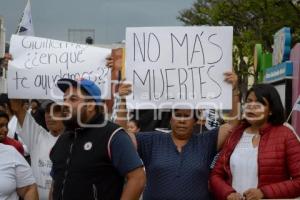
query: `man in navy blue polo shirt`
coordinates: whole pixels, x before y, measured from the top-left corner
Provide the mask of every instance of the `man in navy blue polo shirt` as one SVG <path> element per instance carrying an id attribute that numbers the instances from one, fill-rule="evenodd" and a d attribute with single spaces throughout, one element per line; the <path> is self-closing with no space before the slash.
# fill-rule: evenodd
<path id="1" fill-rule="evenodd" d="M 112 200 L 133 200 L 138 199 L 144 188 L 145 180 L 145 173 L 143 169 L 143 164 L 138 155 L 129 137 L 125 131 L 117 125 L 105 120 L 104 116 L 99 107 L 101 93 L 99 88 L 91 81 L 83 79 L 77 81 L 69 79 L 60 79 L 57 84 L 60 89 L 64 92 L 64 101 L 65 105 L 63 115 L 67 118 L 64 122 L 66 128 L 64 133 L 60 136 L 50 153 L 50 158 L 53 163 L 52 171 L 51 173 L 53 180 L 52 186 L 53 190 L 50 195 L 50 199 L 59 200 L 63 199 L 68 200 L 91 200 L 95 199 Z M 126 185 L 123 184 L 126 177 Z"/>
<path id="2" fill-rule="evenodd" d="M 146 188 L 143 195 L 143 200 L 157 200 L 161 199 L 170 200 L 181 200 L 185 199 L 192 200 L 210 200 L 210 195 L 208 189 L 208 180 L 210 169 L 210 165 L 219 148 L 221 147 L 228 135 L 231 127 L 226 124 L 217 129 L 200 134 L 193 134 L 193 128 L 196 121 L 193 110 L 183 109 L 174 110 L 170 123 L 172 131 L 171 134 L 159 132 L 155 132 L 141 133 L 137 134 L 138 151 L 144 163 L 147 176 L 147 181 Z"/>

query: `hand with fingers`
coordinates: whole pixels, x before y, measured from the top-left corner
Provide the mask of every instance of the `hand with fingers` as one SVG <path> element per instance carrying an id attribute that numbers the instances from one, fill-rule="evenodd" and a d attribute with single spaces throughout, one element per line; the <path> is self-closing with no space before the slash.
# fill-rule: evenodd
<path id="1" fill-rule="evenodd" d="M 240 194 L 235 192 L 236 193 L 231 193 L 231 194 L 227 196 L 227 200 L 242 200 L 243 198 L 244 197 Z"/>
<path id="2" fill-rule="evenodd" d="M 228 83 L 232 84 L 233 90 L 237 89 L 238 79 L 238 78 L 235 72 L 225 72 L 224 75 L 225 76 L 224 80 Z"/>
<path id="3" fill-rule="evenodd" d="M 5 53 L 5 55 L 2 60 L 1 62 L 1 66 L 3 66 L 6 70 L 8 66 L 8 62 L 13 59 L 11 54 L 9 53 Z"/>
<path id="4" fill-rule="evenodd" d="M 118 48 L 116 49 L 112 49 L 112 53 L 108 56 L 106 58 L 106 65 L 107 67 L 117 71 L 121 70 L 122 66 L 123 58 L 123 50 L 122 48 Z"/>
<path id="5" fill-rule="evenodd" d="M 126 83 L 124 79 L 119 85 L 118 92 L 120 97 L 124 97 L 130 94 L 131 94 L 132 90 L 132 85 L 130 83 Z"/>
<path id="6" fill-rule="evenodd" d="M 106 57 L 106 65 L 108 68 L 112 68 L 113 66 L 114 61 L 112 56 L 110 53 L 110 55 Z"/>
<path id="7" fill-rule="evenodd" d="M 259 189 L 255 188 L 250 188 L 252 189 L 249 189 L 243 193 L 243 197 L 244 196 L 246 200 L 259 200 L 263 198 L 264 196 L 263 192 Z"/>

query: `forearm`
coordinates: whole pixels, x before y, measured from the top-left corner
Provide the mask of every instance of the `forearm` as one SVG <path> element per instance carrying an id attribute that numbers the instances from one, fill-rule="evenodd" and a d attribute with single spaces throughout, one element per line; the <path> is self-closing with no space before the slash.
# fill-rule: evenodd
<path id="1" fill-rule="evenodd" d="M 224 72 L 225 78 L 224 80 L 232 85 L 232 109 L 227 120 L 227 121 L 233 125 L 237 125 L 239 121 L 240 117 L 240 94 L 238 86 L 238 77 L 233 71 L 231 72 Z"/>
<path id="2" fill-rule="evenodd" d="M 121 97 L 121 100 L 118 108 L 117 109 L 116 115 L 117 115 L 115 122 L 117 124 L 124 128 L 126 131 L 127 127 L 127 114 L 126 101 L 125 97 Z"/>
<path id="3" fill-rule="evenodd" d="M 286 180 L 286 181 L 265 185 L 259 188 L 262 192 L 263 193 L 265 198 L 271 199 L 280 198 L 295 198 L 300 196 L 300 181 L 298 180 Z"/>
<path id="4" fill-rule="evenodd" d="M 219 130 L 217 146 L 217 150 L 220 150 L 223 146 L 223 145 L 232 132 L 232 129 L 239 124 L 240 116 L 240 94 L 238 90 L 236 89 L 233 90 L 232 99 L 232 109 L 228 118 L 227 123 L 222 125 Z"/>
<path id="5" fill-rule="evenodd" d="M 216 198 L 217 199 L 226 199 L 228 195 L 235 192 L 235 191 L 232 187 L 232 186 L 227 183 L 221 176 L 215 174 L 211 176 L 209 181 L 211 186 L 210 188 L 212 193 Z"/>
<path id="6" fill-rule="evenodd" d="M 53 200 L 53 194 L 52 196 L 53 190 L 53 182 L 52 180 L 51 186 L 49 192 L 48 200 Z"/>
<path id="7" fill-rule="evenodd" d="M 10 100 L 11 108 L 14 115 L 15 113 L 15 117 L 16 116 L 21 127 L 23 126 L 23 124 L 26 114 L 27 111 L 24 109 L 23 102 L 21 99 L 12 99 Z"/>
<path id="8" fill-rule="evenodd" d="M 228 121 L 231 125 L 235 126 L 239 124 L 240 116 L 240 112 L 241 114 L 240 110 L 241 106 L 240 108 L 240 93 L 238 89 L 236 87 L 234 90 L 233 88 L 232 97 L 232 109 L 229 115 L 229 119 Z"/>
<path id="9" fill-rule="evenodd" d="M 36 184 L 33 184 L 22 188 L 18 188 L 17 191 L 18 195 L 24 199 L 25 200 L 36 200 L 40 199 L 38 197 L 37 187 Z"/>
<path id="10" fill-rule="evenodd" d="M 37 190 L 29 190 L 25 195 L 23 198 L 25 200 L 38 200 L 39 199 L 38 196 Z"/>
<path id="11" fill-rule="evenodd" d="M 125 186 L 122 193 L 121 200 L 138 200 L 140 197 L 144 189 L 144 181 L 142 180 L 128 180 L 128 181 Z"/>
<path id="12" fill-rule="evenodd" d="M 121 200 L 138 200 L 142 193 L 144 189 L 146 181 L 145 172 L 143 168 L 141 167 L 136 169 L 127 176 L 127 181 L 125 186 L 124 186 L 121 198 Z"/>

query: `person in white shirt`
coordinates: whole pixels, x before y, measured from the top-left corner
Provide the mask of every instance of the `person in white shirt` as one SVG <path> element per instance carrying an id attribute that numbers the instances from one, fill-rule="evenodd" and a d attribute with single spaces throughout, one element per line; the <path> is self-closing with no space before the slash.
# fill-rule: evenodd
<path id="1" fill-rule="evenodd" d="M 11 102 L 14 113 L 17 117 L 20 125 L 22 128 L 21 134 L 19 135 L 27 146 L 31 159 L 31 165 L 35 179 L 38 187 L 39 197 L 42 200 L 48 199 L 48 196 L 51 185 L 52 179 L 50 173 L 52 167 L 52 163 L 49 157 L 50 152 L 53 146 L 57 140 L 59 135 L 63 132 L 64 128 L 63 122 L 57 118 L 61 118 L 62 111 L 62 107 L 49 100 L 43 103 L 45 110 L 45 117 L 46 125 L 49 131 L 46 130 L 36 122 L 30 113 L 22 109 L 22 101 L 13 99 Z"/>
<path id="2" fill-rule="evenodd" d="M 0 142 L 0 158 L 1 156 L 0 163 L 0 199 L 9 200 L 18 200 L 19 196 L 26 200 L 38 200 L 38 195 L 34 177 L 33 177 L 31 168 L 24 158 L 11 146 L 2 144 Z"/>

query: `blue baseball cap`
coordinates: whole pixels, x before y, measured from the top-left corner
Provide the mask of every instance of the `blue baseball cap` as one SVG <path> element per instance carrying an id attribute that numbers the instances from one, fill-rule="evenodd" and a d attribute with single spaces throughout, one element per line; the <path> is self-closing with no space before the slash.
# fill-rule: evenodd
<path id="1" fill-rule="evenodd" d="M 65 92 L 69 87 L 70 86 L 79 87 L 82 89 L 98 103 L 101 101 L 101 92 L 99 87 L 92 81 L 85 79 L 76 80 L 64 78 L 60 79 L 59 79 L 57 83 L 58 88 L 63 92 Z"/>

